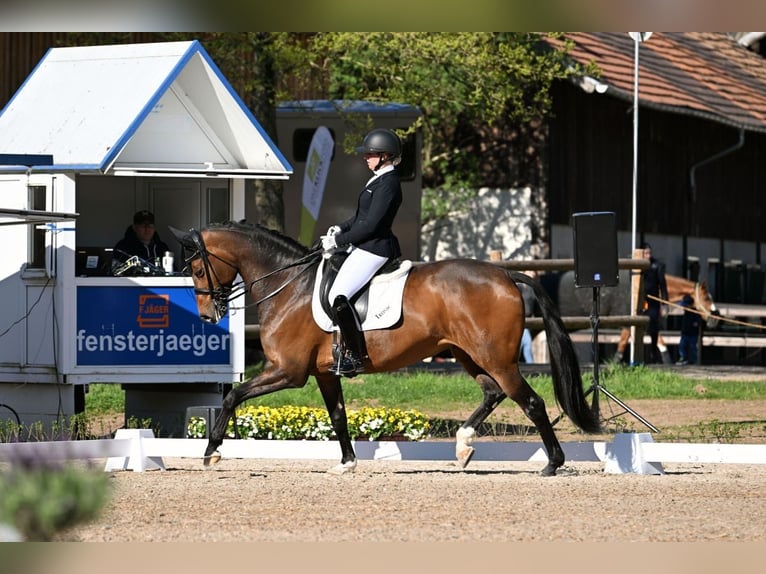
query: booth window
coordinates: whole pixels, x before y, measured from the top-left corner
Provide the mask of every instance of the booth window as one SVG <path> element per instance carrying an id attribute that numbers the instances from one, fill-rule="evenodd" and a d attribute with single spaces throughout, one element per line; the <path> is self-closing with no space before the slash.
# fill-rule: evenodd
<path id="1" fill-rule="evenodd" d="M 45 229 L 37 229 L 37 225 L 30 225 L 30 242 L 27 268 L 34 269 L 45 269 L 46 265 L 45 248 L 46 250 L 46 233 Z M 43 185 L 32 185 L 28 187 L 29 197 L 28 199 L 31 210 L 46 211 L 46 194 L 47 188 Z"/>
<path id="2" fill-rule="evenodd" d="M 210 187 L 206 189 L 206 195 L 207 207 L 206 211 L 208 224 L 214 222 L 223 222 L 229 220 L 230 209 L 229 192 L 228 187 Z"/>

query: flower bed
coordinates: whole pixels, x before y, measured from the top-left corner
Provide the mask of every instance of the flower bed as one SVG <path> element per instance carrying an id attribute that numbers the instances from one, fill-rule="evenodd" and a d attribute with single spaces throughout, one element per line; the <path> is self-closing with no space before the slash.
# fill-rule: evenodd
<path id="1" fill-rule="evenodd" d="M 328 414 L 325 409 L 290 406 L 275 408 L 259 406 L 249 406 L 236 411 L 236 427 L 233 420 L 228 421 L 226 433 L 227 438 L 293 440 L 329 440 L 336 437 Z M 349 434 L 353 440 L 378 440 L 382 438 L 399 438 L 416 441 L 428 438 L 430 424 L 425 415 L 413 410 L 408 410 L 365 407 L 355 411 L 351 410 L 347 412 Z M 202 417 L 191 417 L 187 430 L 187 438 L 204 438 L 206 434 L 206 419 Z"/>

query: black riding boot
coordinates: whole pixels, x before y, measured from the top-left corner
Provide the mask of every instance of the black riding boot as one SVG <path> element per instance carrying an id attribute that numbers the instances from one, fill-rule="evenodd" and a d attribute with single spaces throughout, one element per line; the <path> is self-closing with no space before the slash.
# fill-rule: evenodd
<path id="1" fill-rule="evenodd" d="M 333 303 L 332 309 L 334 322 L 338 325 L 343 342 L 334 352 L 335 363 L 331 370 L 337 374 L 351 375 L 364 372 L 363 359 L 367 357 L 366 347 L 363 333 L 354 309 L 345 296 L 338 295 Z"/>

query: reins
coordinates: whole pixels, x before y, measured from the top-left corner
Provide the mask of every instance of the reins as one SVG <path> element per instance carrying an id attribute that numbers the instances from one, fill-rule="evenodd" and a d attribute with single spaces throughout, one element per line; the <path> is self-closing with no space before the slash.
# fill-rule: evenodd
<path id="1" fill-rule="evenodd" d="M 267 295 L 248 305 L 235 308 L 240 309 L 256 306 L 273 297 L 279 293 L 302 274 L 310 268 L 307 264 L 319 258 L 322 252 L 321 248 L 310 252 L 303 257 L 257 278 L 247 283 L 243 281 L 227 286 L 223 285 L 210 263 L 209 258 L 213 257 L 239 272 L 237 266 L 216 254 L 209 252 L 206 247 L 199 231 L 190 229 L 191 238 L 197 251 L 184 261 L 188 263 L 199 256 L 202 260 L 208 285 L 208 289 L 194 288 L 195 294 L 209 295 L 221 314 L 225 314 L 230 302 L 247 293 L 257 283 L 291 268 L 306 265 L 300 272 L 288 278 L 278 287 Z M 218 287 L 213 287 L 213 275 L 218 283 Z"/>
<path id="2" fill-rule="evenodd" d="M 289 264 L 275 270 L 250 282 L 246 289 L 243 282 L 242 292 L 233 297 L 230 296 L 229 301 L 249 291 L 254 284 L 275 274 L 291 268 L 303 265 L 307 265 L 297 273 L 286 280 L 275 290 L 247 306 L 236 308 L 241 309 L 258 305 L 276 295 L 310 268 L 307 264 L 321 256 L 321 249 L 311 252 L 307 255 Z"/>

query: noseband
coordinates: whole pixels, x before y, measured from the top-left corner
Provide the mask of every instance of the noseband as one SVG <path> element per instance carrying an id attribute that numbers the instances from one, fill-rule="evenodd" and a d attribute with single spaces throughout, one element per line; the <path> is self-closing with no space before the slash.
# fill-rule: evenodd
<path id="1" fill-rule="evenodd" d="M 195 294 L 200 295 L 206 295 L 210 296 L 215 308 L 218 318 L 224 317 L 228 311 L 229 301 L 233 298 L 232 293 L 234 289 L 232 285 L 224 285 L 220 280 L 214 268 L 210 262 L 210 257 L 214 257 L 232 268 L 236 271 L 237 267 L 230 262 L 207 250 L 200 233 L 195 229 L 191 229 L 190 232 L 191 239 L 194 244 L 196 251 L 188 258 L 184 261 L 188 264 L 194 259 L 198 257 L 202 260 L 205 273 L 208 285 L 207 289 L 194 287 Z M 218 286 L 214 287 L 212 277 L 215 277 Z"/>

